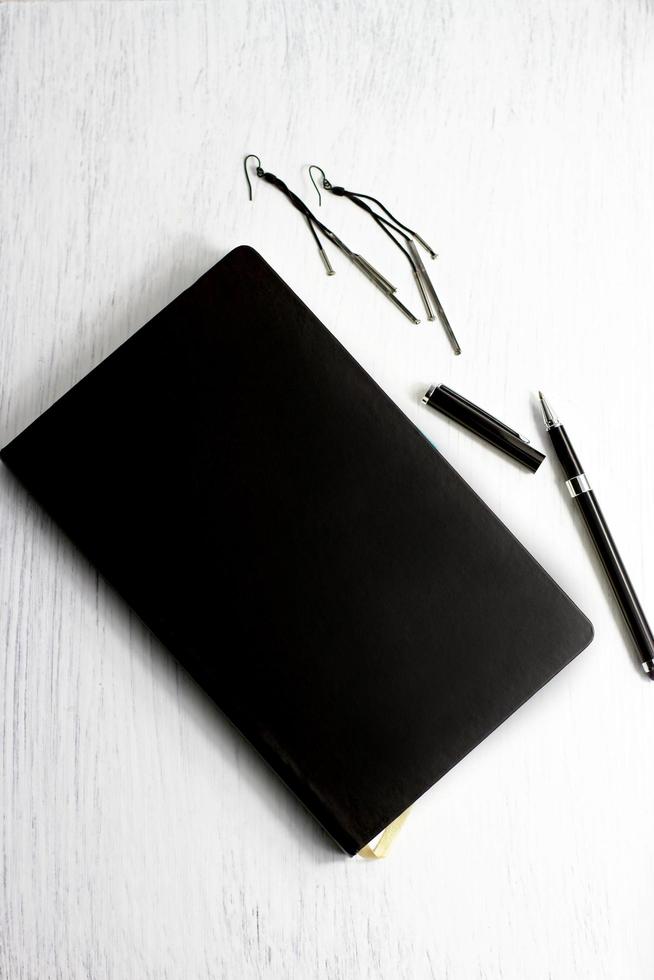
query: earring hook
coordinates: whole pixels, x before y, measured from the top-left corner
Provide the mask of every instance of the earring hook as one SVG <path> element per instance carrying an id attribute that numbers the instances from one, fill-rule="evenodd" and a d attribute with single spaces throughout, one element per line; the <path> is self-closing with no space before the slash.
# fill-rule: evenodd
<path id="1" fill-rule="evenodd" d="M 259 177 L 263 176 L 264 171 L 263 170 L 260 159 L 256 154 L 248 154 L 244 160 L 244 170 L 249 190 L 249 200 L 253 201 L 252 187 L 248 173 L 247 167 L 247 163 L 250 158 L 254 158 L 257 162 L 257 166 L 256 173 Z"/>
<path id="2" fill-rule="evenodd" d="M 323 189 L 328 190 L 332 189 L 332 185 L 326 177 L 324 170 L 317 165 L 309 165 L 309 172 L 311 180 L 317 192 L 319 200 L 319 206 L 321 206 L 321 194 L 313 176 L 312 171 L 313 169 L 317 169 L 321 173 L 322 177 Z"/>

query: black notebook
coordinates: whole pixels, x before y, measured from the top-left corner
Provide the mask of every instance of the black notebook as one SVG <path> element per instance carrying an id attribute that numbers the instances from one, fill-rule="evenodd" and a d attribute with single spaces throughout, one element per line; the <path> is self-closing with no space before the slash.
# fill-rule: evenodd
<path id="1" fill-rule="evenodd" d="M 457 473 L 260 256 L 249 247 L 237 247 L 60 399 L 2 451 L 3 460 L 228 716 L 347 853 L 354 855 L 582 650 L 593 637 L 589 621 Z"/>

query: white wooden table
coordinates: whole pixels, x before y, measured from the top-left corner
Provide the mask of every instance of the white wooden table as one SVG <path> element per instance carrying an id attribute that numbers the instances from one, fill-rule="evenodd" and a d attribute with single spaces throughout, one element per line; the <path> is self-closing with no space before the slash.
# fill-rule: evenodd
<path id="1" fill-rule="evenodd" d="M 5 471 L 0 472 L 1 702 L 0 976 L 5 980 L 205 980 L 423 980 L 652 980 L 654 888 L 654 688 L 642 675 L 552 460 L 534 477 L 418 403 L 428 382 L 444 380 L 544 444 L 533 395 L 541 386 L 569 424 L 644 604 L 654 618 L 654 298 L 654 7 L 634 0 L 359 1 L 63 2 L 0 3 L 0 437 L 6 442 L 201 273 L 239 242 L 254 245 L 454 464 L 594 621 L 593 646 L 422 799 L 386 862 L 349 861 L 338 852 L 196 686 Z M 410 325 L 337 254 L 335 278 L 326 278 L 303 221 L 274 189 L 258 181 L 250 205 L 240 163 L 249 151 L 317 207 L 305 167 L 319 162 L 334 182 L 376 194 L 434 243 L 441 255 L 431 269 L 464 351 L 454 359 L 437 324 Z M 350 204 L 327 197 L 321 210 L 325 220 L 399 282 L 401 298 L 420 310 L 406 263 Z"/>

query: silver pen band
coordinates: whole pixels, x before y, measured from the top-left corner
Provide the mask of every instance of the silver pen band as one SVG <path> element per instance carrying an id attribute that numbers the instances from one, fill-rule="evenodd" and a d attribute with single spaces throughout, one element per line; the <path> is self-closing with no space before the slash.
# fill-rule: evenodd
<path id="1" fill-rule="evenodd" d="M 566 485 L 572 498 L 584 493 L 589 492 L 591 488 L 586 475 L 582 473 L 577 475 L 566 481 Z"/>

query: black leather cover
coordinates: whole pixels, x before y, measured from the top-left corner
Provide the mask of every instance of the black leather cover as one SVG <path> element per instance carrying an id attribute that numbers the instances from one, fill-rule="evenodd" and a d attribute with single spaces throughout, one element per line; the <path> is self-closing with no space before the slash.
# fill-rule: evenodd
<path id="1" fill-rule="evenodd" d="M 239 246 L 98 366 L 4 449 L 2 458 L 170 650 L 194 676 L 346 852 L 352 855 L 434 783 L 585 647 L 592 638 L 592 625 L 482 501 L 256 252 Z"/>

